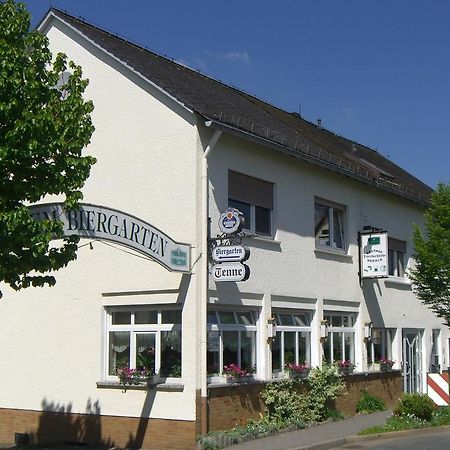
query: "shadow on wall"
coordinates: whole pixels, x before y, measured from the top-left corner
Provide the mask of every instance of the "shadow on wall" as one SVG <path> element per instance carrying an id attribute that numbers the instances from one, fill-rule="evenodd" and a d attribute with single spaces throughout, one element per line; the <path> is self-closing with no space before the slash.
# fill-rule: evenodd
<path id="1" fill-rule="evenodd" d="M 363 294 L 365 302 L 366 303 L 371 322 L 372 322 L 374 327 L 384 328 L 384 321 L 379 302 L 379 299 L 382 295 L 382 291 L 380 285 L 379 279 L 365 279 L 362 281 L 363 285 Z"/>
<path id="2" fill-rule="evenodd" d="M 98 400 L 94 402 L 89 398 L 86 405 L 86 412 L 83 414 L 76 414 L 72 413 L 72 404 L 65 405 L 48 401 L 45 399 L 41 402 L 42 410 L 36 433 L 30 433 L 31 441 L 36 444 L 41 445 L 60 443 L 69 444 L 93 444 L 107 447 L 111 447 L 115 444 L 110 441 L 106 441 L 102 440 L 101 410 Z"/>
<path id="3" fill-rule="evenodd" d="M 117 446 L 129 448 L 141 448 L 147 435 L 151 431 L 148 429 L 150 413 L 154 402 L 155 394 L 154 390 L 147 390 L 140 417 L 133 418 L 129 417 L 123 417 L 118 421 L 116 416 L 102 416 L 99 400 L 94 402 L 89 398 L 86 405 L 85 413 L 72 413 L 72 403 L 66 405 L 52 402 L 45 399 L 41 403 L 42 411 L 37 424 L 36 431 L 28 432 L 30 443 L 41 445 L 53 445 L 57 444 L 76 445 L 89 445 L 107 448 L 111 448 Z M 128 432 L 128 438 L 119 438 Z M 127 393 L 122 391 L 123 396 Z M 116 438 L 121 442 L 116 442 Z M 104 436 L 108 436 L 105 440 Z"/>

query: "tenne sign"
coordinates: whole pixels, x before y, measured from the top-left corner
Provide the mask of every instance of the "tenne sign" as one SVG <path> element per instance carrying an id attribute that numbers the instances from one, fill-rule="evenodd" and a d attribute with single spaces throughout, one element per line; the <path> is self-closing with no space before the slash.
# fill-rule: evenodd
<path id="1" fill-rule="evenodd" d="M 388 277 L 388 239 L 386 231 L 362 233 L 360 234 L 361 270 L 361 278 L 373 278 Z"/>
<path id="2" fill-rule="evenodd" d="M 227 261 L 232 262 L 236 262 L 243 261 L 249 258 L 250 254 L 250 250 L 242 245 L 223 245 L 213 248 L 211 254 L 213 260 L 217 262 L 225 262 Z"/>
<path id="3" fill-rule="evenodd" d="M 30 206 L 30 214 L 37 220 L 49 219 L 54 220 L 60 220 L 63 224 L 64 236 L 77 235 L 83 238 L 99 239 L 111 241 L 133 249 L 149 257 L 162 265 L 169 270 L 181 272 L 190 272 L 190 248 L 188 244 L 178 243 L 155 227 L 144 221 L 126 213 L 110 208 L 89 204 L 80 204 L 78 209 L 66 210 L 62 203 L 53 203 Z"/>
<path id="4" fill-rule="evenodd" d="M 248 279 L 250 275 L 250 269 L 247 265 L 235 262 L 229 263 L 221 263 L 217 264 L 212 267 L 213 279 L 218 282 L 226 281 L 235 282 L 244 281 Z"/>

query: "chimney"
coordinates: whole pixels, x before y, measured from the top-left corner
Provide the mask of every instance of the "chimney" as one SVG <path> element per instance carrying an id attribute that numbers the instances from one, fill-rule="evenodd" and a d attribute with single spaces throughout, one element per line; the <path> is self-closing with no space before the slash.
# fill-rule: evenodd
<path id="1" fill-rule="evenodd" d="M 320 129 L 322 129 L 322 119 L 318 118 L 320 119 L 317 119 L 317 127 Z"/>

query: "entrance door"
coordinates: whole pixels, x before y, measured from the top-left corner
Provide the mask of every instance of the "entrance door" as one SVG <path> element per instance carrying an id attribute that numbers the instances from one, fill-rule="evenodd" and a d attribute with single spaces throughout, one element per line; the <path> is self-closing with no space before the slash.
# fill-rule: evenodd
<path id="1" fill-rule="evenodd" d="M 403 367 L 404 391 L 409 393 L 420 392 L 421 388 L 421 332 L 418 330 L 403 330 Z"/>

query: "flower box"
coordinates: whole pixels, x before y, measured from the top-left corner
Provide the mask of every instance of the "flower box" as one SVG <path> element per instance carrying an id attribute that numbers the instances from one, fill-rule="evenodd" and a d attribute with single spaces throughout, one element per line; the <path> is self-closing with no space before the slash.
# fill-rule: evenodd
<path id="1" fill-rule="evenodd" d="M 307 379 L 310 371 L 311 369 L 309 365 L 305 363 L 306 364 L 295 364 L 291 363 L 285 365 L 285 369 L 288 373 L 289 378 L 295 380 L 303 379 Z"/>
<path id="2" fill-rule="evenodd" d="M 355 367 L 355 365 L 349 360 L 340 360 L 342 361 L 338 361 L 337 364 L 339 370 L 342 375 L 348 375 L 352 373 Z"/>
<path id="3" fill-rule="evenodd" d="M 392 371 L 392 368 L 394 364 L 394 361 L 387 359 L 384 359 L 380 360 L 380 371 L 383 372 L 388 372 Z"/>

